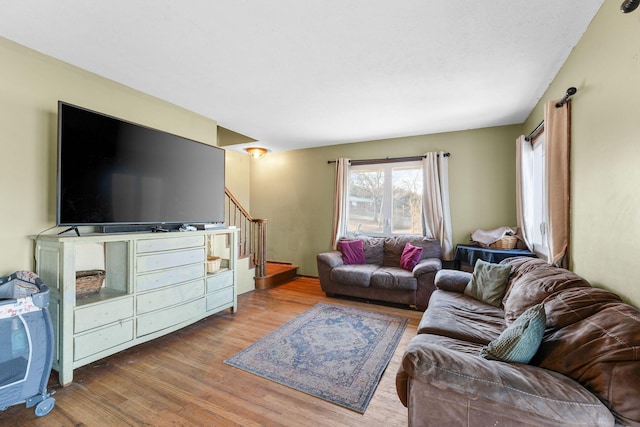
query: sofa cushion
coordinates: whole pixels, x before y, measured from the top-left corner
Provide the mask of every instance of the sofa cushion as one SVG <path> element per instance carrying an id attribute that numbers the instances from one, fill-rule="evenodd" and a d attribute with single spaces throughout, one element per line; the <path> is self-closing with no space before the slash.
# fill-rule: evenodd
<path id="1" fill-rule="evenodd" d="M 511 269 L 510 265 L 493 264 L 479 259 L 475 265 L 472 277 L 464 290 L 465 295 L 472 297 L 497 307 L 501 306 L 502 301 Z"/>
<path id="2" fill-rule="evenodd" d="M 640 332 L 640 310 L 630 305 L 623 303 L 617 295 L 602 289 L 586 287 L 578 287 L 564 290 L 548 297 L 544 302 L 548 312 L 547 329 L 539 350 L 532 363 L 544 368 L 559 372 L 574 379 L 598 395 L 618 414 L 624 425 L 640 425 Z"/>
<path id="3" fill-rule="evenodd" d="M 497 339 L 492 341 L 480 351 L 480 356 L 492 360 L 497 360 L 508 362 L 528 364 L 536 353 L 540 345 L 546 326 L 546 318 L 545 309 L 543 304 L 538 304 L 529 308 L 508 327 L 503 331 Z"/>
<path id="4" fill-rule="evenodd" d="M 420 259 L 426 259 L 431 258 L 442 259 L 443 257 L 441 244 L 439 240 L 431 239 L 421 236 L 416 236 L 408 240 L 412 245 L 421 247 L 423 248 L 423 252 Z"/>
<path id="5" fill-rule="evenodd" d="M 400 267 L 408 271 L 413 271 L 414 268 L 419 261 L 423 251 L 422 247 L 415 246 L 408 242 L 405 246 L 401 255 Z"/>
<path id="6" fill-rule="evenodd" d="M 572 272 L 568 270 L 551 266 L 541 259 L 527 258 L 513 258 L 505 260 L 505 264 L 513 267 L 512 277 L 503 300 L 505 315 L 505 320 L 508 326 L 528 308 L 544 301 L 548 296 L 565 289 L 576 287 L 590 287 L 589 282 Z"/>
<path id="7" fill-rule="evenodd" d="M 417 280 L 412 273 L 398 267 L 382 267 L 377 269 L 372 273 L 370 286 L 373 288 L 380 288 L 392 290 L 417 290 Z"/>
<path id="8" fill-rule="evenodd" d="M 379 266 L 383 265 L 384 251 L 384 246 L 385 238 L 379 237 L 358 236 L 358 239 L 362 241 L 365 255 L 365 260 L 367 264 L 374 264 Z"/>
<path id="9" fill-rule="evenodd" d="M 428 308 L 423 315 L 418 328 L 418 334 L 435 334 L 476 343 L 482 346 L 497 338 L 505 328 L 504 315 L 503 311 L 496 307 L 467 296 L 461 293 L 436 290 L 431 295 Z"/>
<path id="10" fill-rule="evenodd" d="M 609 304 L 615 304 L 622 303 L 621 297 L 609 291 L 598 288 L 582 288 L 571 288 L 553 295 L 545 299 L 545 303 L 548 308 L 547 319 L 547 327 L 551 330 L 557 330 L 588 318 L 596 314 Z"/>
<path id="11" fill-rule="evenodd" d="M 338 282 L 350 286 L 365 287 L 369 287 L 372 275 L 378 268 L 378 266 L 369 264 L 363 264 L 361 265 L 344 265 L 333 268 L 330 273 L 330 280 Z"/>
<path id="12" fill-rule="evenodd" d="M 343 260 L 344 264 L 350 265 L 357 264 L 365 264 L 365 257 L 362 240 L 340 240 L 338 243 L 338 247 L 342 255 Z"/>
<path id="13" fill-rule="evenodd" d="M 478 406 L 493 406 L 504 412 L 519 415 L 524 421 L 534 425 L 579 426 L 613 426 L 614 420 L 606 406 L 599 401 L 597 397 L 571 379 L 558 373 L 540 369 L 534 366 L 489 361 L 477 356 L 481 346 L 445 337 L 423 334 L 415 337 L 411 340 L 404 355 L 396 381 L 398 393 L 403 403 L 407 402 L 407 390 L 414 394 L 415 387 L 425 387 L 437 394 L 449 394 L 459 397 L 463 404 Z M 430 412 L 439 411 L 439 406 L 430 405 L 431 400 L 424 400 L 424 405 Z M 463 425 L 487 425 L 478 420 L 472 423 L 465 417 Z M 420 382 L 409 389 L 407 382 L 409 378 Z"/>
<path id="14" fill-rule="evenodd" d="M 426 238 L 422 236 L 408 235 L 400 235 L 396 236 L 388 237 L 384 239 L 384 257 L 382 265 L 392 267 L 400 267 L 400 261 L 402 253 L 407 243 L 410 243 L 414 246 L 421 247 L 423 250 L 420 259 L 431 258 L 442 258 L 441 247 L 439 241 Z"/>

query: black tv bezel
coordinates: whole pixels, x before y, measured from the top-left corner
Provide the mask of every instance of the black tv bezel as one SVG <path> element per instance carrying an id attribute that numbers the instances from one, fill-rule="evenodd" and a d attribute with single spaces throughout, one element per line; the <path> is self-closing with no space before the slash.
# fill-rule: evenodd
<path id="1" fill-rule="evenodd" d="M 222 148 L 189 138 L 138 123 L 68 102 L 59 99 L 58 103 L 57 132 L 57 161 L 56 184 L 56 227 L 70 227 L 64 231 L 74 230 L 79 234 L 78 227 L 96 227 L 96 231 L 104 233 L 136 232 L 143 231 L 176 231 L 184 224 L 195 225 L 204 225 L 216 227 L 222 226 L 225 221 L 224 198 L 221 200 L 223 217 L 219 220 L 210 218 L 194 219 L 160 221 L 140 221 L 136 222 L 114 221 L 97 222 L 93 221 L 79 222 L 61 222 L 62 194 L 62 133 L 62 123 L 63 117 L 62 110 L 65 106 L 73 108 L 130 125 L 178 138 L 195 144 L 199 144 L 218 151 L 222 154 L 222 191 L 224 196 L 225 187 L 226 151 Z"/>

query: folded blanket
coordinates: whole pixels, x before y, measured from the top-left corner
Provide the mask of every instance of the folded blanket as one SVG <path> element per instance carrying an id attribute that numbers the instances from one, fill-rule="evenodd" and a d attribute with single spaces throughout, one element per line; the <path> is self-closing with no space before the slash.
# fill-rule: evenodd
<path id="1" fill-rule="evenodd" d="M 496 229 L 490 230 L 481 230 L 481 229 L 474 231 L 471 235 L 471 241 L 479 243 L 482 245 L 487 246 L 499 240 L 503 237 L 507 235 L 515 235 L 517 230 L 515 228 L 503 226 Z"/>

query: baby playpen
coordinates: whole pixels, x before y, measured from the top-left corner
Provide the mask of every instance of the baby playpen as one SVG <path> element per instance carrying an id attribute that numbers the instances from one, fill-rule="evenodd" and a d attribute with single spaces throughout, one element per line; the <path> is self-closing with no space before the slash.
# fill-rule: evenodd
<path id="1" fill-rule="evenodd" d="M 35 406 L 35 415 L 40 416 L 48 414 L 55 406 L 55 399 L 51 396 L 54 392 L 46 392 L 53 359 L 53 327 L 48 309 L 49 299 L 49 289 L 38 276 L 31 272 L 19 271 L 9 276 L 0 278 L 0 411 L 14 404 L 25 403 L 28 408 Z"/>

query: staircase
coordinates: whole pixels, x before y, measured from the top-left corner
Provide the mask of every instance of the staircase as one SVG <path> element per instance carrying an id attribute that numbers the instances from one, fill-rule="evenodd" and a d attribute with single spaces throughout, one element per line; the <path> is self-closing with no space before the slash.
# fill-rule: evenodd
<path id="1" fill-rule="evenodd" d="M 249 265 L 255 268 L 255 289 L 267 289 L 287 282 L 297 277 L 297 271 L 298 267 L 289 263 L 275 262 L 267 262 L 266 253 L 267 219 L 253 218 L 230 191 L 225 187 L 226 226 L 234 226 L 238 229 L 239 245 L 239 258 L 249 258 Z"/>
<path id="2" fill-rule="evenodd" d="M 274 287 L 290 281 L 296 278 L 298 266 L 289 263 L 271 262 L 267 262 L 266 267 L 266 273 L 264 277 L 255 277 L 255 283 L 256 289 L 266 289 Z"/>

